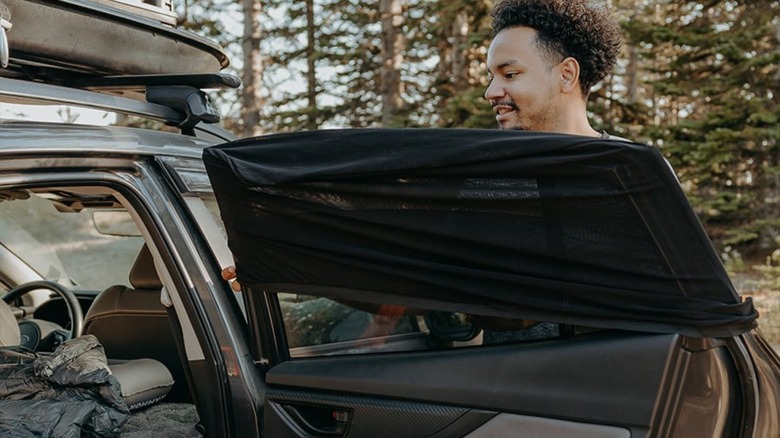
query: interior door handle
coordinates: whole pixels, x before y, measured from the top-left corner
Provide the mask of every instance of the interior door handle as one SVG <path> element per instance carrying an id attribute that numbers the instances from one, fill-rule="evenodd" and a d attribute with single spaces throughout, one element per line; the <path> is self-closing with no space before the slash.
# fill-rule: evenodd
<path id="1" fill-rule="evenodd" d="M 313 435 L 317 436 L 330 437 L 343 436 L 346 432 L 351 419 L 351 412 L 337 408 L 321 406 L 283 404 L 282 407 L 292 421 L 296 423 L 300 428 Z"/>

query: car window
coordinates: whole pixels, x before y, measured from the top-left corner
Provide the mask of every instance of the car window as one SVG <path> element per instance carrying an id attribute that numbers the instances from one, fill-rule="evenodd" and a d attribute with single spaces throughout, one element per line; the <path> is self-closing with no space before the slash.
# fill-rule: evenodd
<path id="1" fill-rule="evenodd" d="M 46 195 L 25 195 L 15 199 L 9 194 L 6 198 L 0 197 L 0 243 L 7 251 L 3 252 L 5 258 L 14 258 L 36 272 L 41 279 L 53 280 L 75 289 L 100 291 L 114 284 L 128 285 L 128 273 L 143 243 L 141 235 L 121 236 L 101 234 L 95 226 L 92 209 L 68 208 L 64 203 L 57 210 L 55 202 Z"/>
<path id="2" fill-rule="evenodd" d="M 427 309 L 412 309 L 391 304 L 376 304 L 350 300 L 338 300 L 308 295 L 288 293 L 276 294 L 290 357 L 303 357 L 402 351 L 413 351 L 499 344 L 554 338 L 560 335 L 559 325 L 518 319 L 512 319 Z"/>
<path id="3" fill-rule="evenodd" d="M 161 156 L 157 158 L 173 181 L 187 208 L 192 219 L 200 230 L 202 235 L 206 240 L 220 268 L 235 265 L 233 257 L 227 244 L 227 236 L 216 199 L 203 163 L 200 159 Z M 246 318 L 244 301 L 240 292 L 235 292 L 234 296 L 238 306 Z"/>

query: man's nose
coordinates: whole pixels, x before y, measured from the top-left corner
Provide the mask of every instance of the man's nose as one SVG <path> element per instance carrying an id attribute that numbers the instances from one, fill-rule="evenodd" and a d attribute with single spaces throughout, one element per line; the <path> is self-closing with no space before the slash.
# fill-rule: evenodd
<path id="1" fill-rule="evenodd" d="M 490 82 L 485 92 L 484 96 L 486 100 L 491 100 L 503 97 L 504 93 L 503 87 L 500 86 L 494 78 Z"/>

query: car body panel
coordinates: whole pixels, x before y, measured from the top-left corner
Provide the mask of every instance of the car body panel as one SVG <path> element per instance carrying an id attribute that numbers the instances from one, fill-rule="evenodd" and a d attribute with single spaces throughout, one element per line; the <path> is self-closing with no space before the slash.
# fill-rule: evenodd
<path id="1" fill-rule="evenodd" d="M 261 162 L 227 167 L 251 183 L 258 165 L 274 169 L 274 178 L 337 178 L 352 170 L 348 178 L 435 166 L 426 154 L 431 146 L 439 147 L 449 165 L 466 159 L 485 160 L 484 151 L 461 141 L 464 131 L 437 131 L 421 144 L 402 144 L 407 131 L 337 131 L 271 136 L 223 145 L 236 138 L 219 127 L 197 121 L 192 132 L 185 130 L 187 107 L 176 101 L 144 102 L 147 87 L 183 86 L 207 102 L 198 85 L 204 80 L 170 73 L 216 73 L 228 63 L 223 50 L 213 43 L 161 24 L 172 15 L 141 4 L 64 0 L 40 1 L 0 0 L 13 6 L 13 30 L 6 33 L 10 44 L 10 66 L 0 70 L 0 102 L 90 108 L 167 124 L 133 128 L 0 120 L 0 202 L 24 202 L 19 193 L 51 199 L 69 195 L 88 204 L 90 193 L 110 196 L 113 208 L 129 211 L 150 253 L 163 286 L 159 296 L 173 331 L 176 351 L 184 370 L 183 383 L 198 414 L 191 428 L 208 436 L 233 437 L 387 436 L 392 437 L 507 436 L 521 432 L 526 436 L 645 437 L 706 435 L 761 438 L 780 435 L 780 360 L 752 326 L 751 306 L 741 302 L 663 157 L 643 145 L 623 145 L 654 162 L 642 179 L 650 185 L 661 181 L 667 190 L 664 206 L 643 205 L 650 235 L 665 240 L 666 263 L 702 263 L 691 277 L 661 269 L 674 282 L 710 287 L 678 288 L 672 299 L 713 298 L 714 307 L 735 309 L 737 324 L 727 320 L 719 338 L 686 325 L 685 309 L 677 309 L 684 324 L 658 320 L 669 311 L 657 296 L 652 311 L 614 292 L 618 309 L 637 306 L 631 316 L 608 314 L 613 302 L 607 299 L 589 305 L 603 313 L 597 318 L 581 308 L 574 317 L 563 294 L 541 306 L 533 306 L 535 297 L 551 298 L 525 283 L 523 299 L 510 305 L 484 292 L 465 297 L 432 292 L 436 282 L 404 290 L 406 283 L 391 275 L 372 283 L 382 294 L 351 287 L 357 276 L 334 268 L 342 294 L 329 301 L 315 269 L 296 272 L 314 281 L 297 292 L 298 281 L 272 288 L 252 279 L 246 267 L 274 263 L 281 252 L 245 251 L 242 233 L 232 233 L 229 247 L 220 224 L 205 201 L 214 201 L 201 156 L 210 146 L 242 153 L 261 143 L 275 150 Z M 555 335 L 489 344 L 486 330 L 458 330 L 477 326 L 477 320 L 452 318 L 452 333 L 435 327 L 425 305 L 445 314 L 481 308 L 492 318 L 499 314 L 552 319 Z M 403 314 L 404 330 L 363 336 L 364 322 L 391 318 L 374 306 L 397 312 L 401 302 L 420 304 L 426 313 Z M 0 283 L 12 287 L 42 276 L 9 251 L 0 251 Z M 288 247 L 292 241 L 305 256 L 316 254 L 301 237 L 323 235 L 339 246 L 338 232 L 316 226 L 305 235 L 269 233 Z M 571 259 L 600 269 L 600 288 L 609 290 L 618 274 L 603 266 L 596 251 Z M 589 162 L 565 166 L 570 176 L 592 175 L 612 149 L 596 149 Z M 40 291 L 21 311 L 49 313 L 59 306 L 47 293 Z M 236 294 L 221 277 L 220 269 L 237 260 L 244 292 Z M 681 217 L 687 232 L 677 238 L 652 232 L 664 229 L 666 215 Z M 607 185 L 619 184 L 635 167 L 608 168 Z M 482 239 L 461 241 L 445 233 L 443 240 L 471 251 Z M 342 144 L 337 156 L 317 156 L 327 144 Z M 495 134 L 483 131 L 467 133 L 474 145 Z M 260 203 L 232 217 L 251 220 Z M 629 245 L 620 249 L 630 260 L 643 250 Z M 362 247 L 384 254 L 388 240 Z M 297 137 L 304 141 L 293 149 L 277 139 Z M 119 75 L 134 85 L 117 85 L 103 75 Z M 506 155 L 489 157 L 494 161 L 511 158 L 518 148 L 505 148 Z M 362 212 L 345 208 L 341 218 L 356 219 Z M 87 308 L 97 290 L 79 296 Z M 553 162 L 537 176 L 562 170 Z M 693 260 L 685 244 L 701 245 Z M 371 190 L 372 185 L 352 184 L 354 192 Z M 464 266 L 483 266 L 472 254 Z M 293 337 L 302 333 L 312 338 L 309 344 Z M 439 222 L 432 221 L 427 231 L 439 232 Z M 397 259 L 386 261 L 382 269 L 396 267 Z M 237 194 L 228 190 L 217 194 L 223 199 Z M 251 231 L 266 232 L 256 224 L 248 224 Z M 369 141 L 353 142 L 355 133 Z M 122 40 L 123 51 L 107 50 L 115 47 Z M 427 204 L 408 202 L 424 211 Z M 682 251 L 667 250 L 680 243 Z M 361 303 L 367 296 L 377 302 Z"/>
<path id="2" fill-rule="evenodd" d="M 100 158 L 112 154 L 119 156 L 183 156 L 198 159 L 202 153 L 202 149 L 215 143 L 171 133 L 150 131 L 134 128 L 103 126 L 77 126 L 52 123 L 30 123 L 15 121 L 0 121 L 2 128 L 0 132 L 0 153 L 19 156 L 30 155 L 34 153 L 52 155 L 64 150 L 73 153 L 73 145 L 79 142 L 83 144 L 80 156 Z"/>
<path id="3" fill-rule="evenodd" d="M 443 352 L 407 353 L 392 355 L 372 355 L 364 357 L 310 359 L 303 361 L 286 361 L 269 371 L 267 381 L 272 385 L 330 391 L 381 395 L 388 398 L 416 400 L 496 411 L 512 412 L 602 424 L 649 425 L 665 367 L 678 340 L 674 335 L 622 336 L 598 336 L 554 342 L 545 342 L 477 349 L 459 349 Z M 577 363 L 578 373 L 572 374 L 571 363 Z"/>

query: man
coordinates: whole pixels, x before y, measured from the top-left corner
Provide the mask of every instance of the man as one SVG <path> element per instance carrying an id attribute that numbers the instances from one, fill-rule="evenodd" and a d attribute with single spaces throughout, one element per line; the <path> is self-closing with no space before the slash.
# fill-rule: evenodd
<path id="1" fill-rule="evenodd" d="M 599 133 L 591 127 L 587 117 L 587 101 L 591 88 L 603 79 L 614 68 L 621 44 L 620 27 L 609 16 L 605 8 L 596 6 L 589 0 L 498 0 L 491 14 L 494 38 L 489 47 L 487 61 L 490 83 L 485 94 L 495 113 L 500 129 L 530 130 L 609 138 L 606 133 Z M 505 320 L 473 316 L 472 320 L 483 327 L 483 340 L 487 344 L 553 337 L 560 333 L 556 324 L 519 320 Z"/>
<path id="2" fill-rule="evenodd" d="M 587 118 L 587 99 L 591 88 L 605 77 L 613 68 L 620 49 L 621 34 L 619 26 L 611 20 L 605 8 L 595 6 L 591 0 L 499 0 L 492 11 L 492 25 L 495 35 L 488 51 L 487 63 L 491 81 L 484 95 L 494 109 L 499 128 L 554 132 L 590 136 L 605 135 L 593 130 Z"/>
<path id="3" fill-rule="evenodd" d="M 608 135 L 597 132 L 588 123 L 586 106 L 590 89 L 607 75 L 614 66 L 620 47 L 621 36 L 619 26 L 611 20 L 605 9 L 596 7 L 587 0 L 499 0 L 492 13 L 492 24 L 495 35 L 488 51 L 488 70 L 491 78 L 485 96 L 493 108 L 500 128 L 552 132 L 598 137 Z M 521 320 L 508 320 L 471 315 L 470 320 L 484 328 L 484 343 L 499 343 L 558 336 L 558 325 Z M 223 279 L 230 281 L 235 279 L 235 268 L 231 266 L 222 271 Z M 236 291 L 240 290 L 240 285 L 233 280 L 231 287 Z M 404 313 L 397 312 L 393 316 L 396 322 Z"/>

